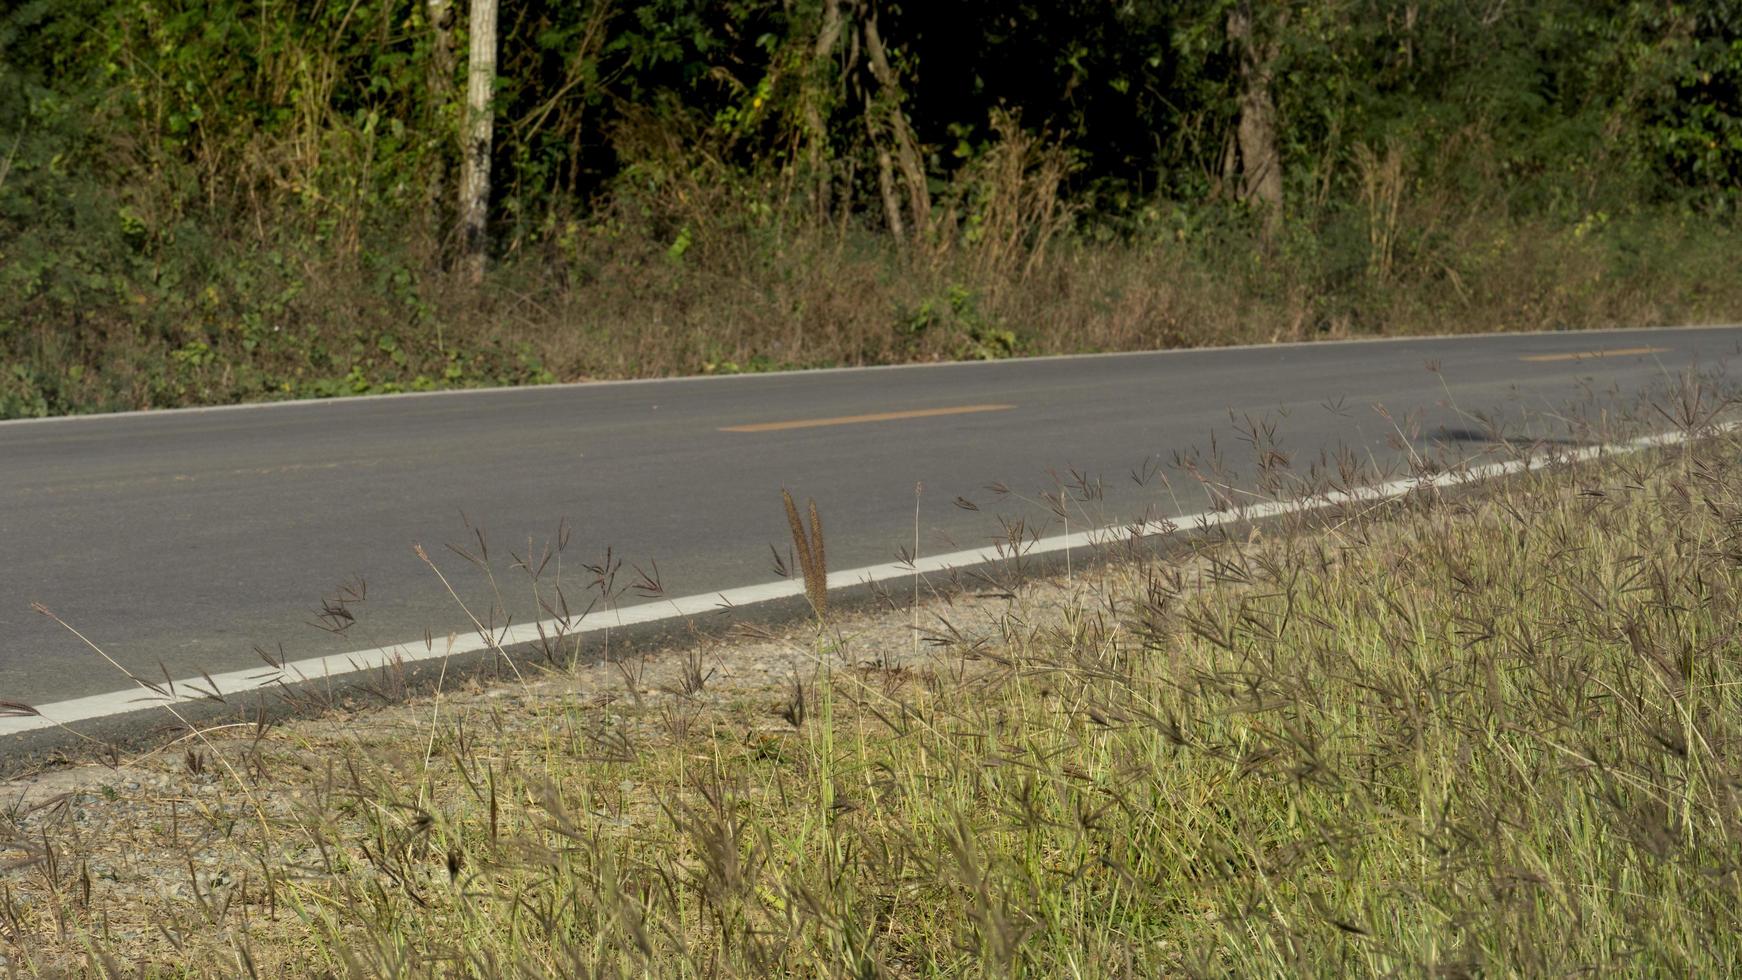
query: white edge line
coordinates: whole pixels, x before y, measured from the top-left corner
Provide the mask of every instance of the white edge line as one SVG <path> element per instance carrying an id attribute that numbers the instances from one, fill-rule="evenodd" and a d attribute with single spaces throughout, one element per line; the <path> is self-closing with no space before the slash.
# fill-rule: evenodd
<path id="1" fill-rule="evenodd" d="M 357 402 L 385 403 L 421 399 L 620 386 L 633 386 L 697 382 L 727 382 L 750 383 L 757 379 L 813 375 L 911 370 L 976 369 L 987 366 L 1077 360 L 1196 355 L 1209 353 L 1392 344 L 1448 342 L 1540 337 L 1563 337 L 1729 330 L 1742 329 L 1742 323 L 1715 322 L 1645 326 L 1395 335 L 1119 351 L 1028 356 L 991 360 L 966 360 L 827 367 L 743 373 L 607 379 L 524 385 L 500 385 L 330 397 L 310 397 L 211 405 L 0 419 L 0 427 L 132 418 L 160 418 L 213 413 L 326 406 Z"/>
<path id="2" fill-rule="evenodd" d="M 496 647 L 509 649 L 553 635 L 571 636 L 695 616 L 804 594 L 801 582 L 789 579 L 596 612 L 570 619 L 566 626 L 558 618 L 520 625 L 497 633 L 493 643 L 474 633 L 455 637 L 451 642 L 399 644 L 288 662 L 278 669 L 267 666 L 179 680 L 167 686 L 176 696 L 170 698 L 136 688 L 33 706 L 39 715 L 0 717 L 0 738 L 176 704 L 205 700 L 212 689 L 228 698 L 278 687 L 331 679 L 391 666 L 477 653 Z M 1133 539 L 1312 511 L 1349 503 L 1380 502 L 1415 491 L 1484 481 L 1555 465 L 1682 444 L 1689 436 L 1673 431 L 1616 443 L 1458 469 L 1429 478 L 1407 478 L 1355 489 L 1141 523 L 1113 525 L 1039 539 L 1015 551 L 998 546 L 933 555 L 911 563 L 891 562 L 830 573 L 829 588 L 845 588 Z M 1727 432 L 1742 428 L 1742 422 L 1730 422 L 1706 431 Z"/>

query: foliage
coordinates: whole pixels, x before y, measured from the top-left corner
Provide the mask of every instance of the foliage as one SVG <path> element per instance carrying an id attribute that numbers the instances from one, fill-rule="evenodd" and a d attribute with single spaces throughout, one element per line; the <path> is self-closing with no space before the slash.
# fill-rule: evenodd
<path id="1" fill-rule="evenodd" d="M 1283 249 L 1259 248 L 1229 167 L 1242 75 L 1225 26 L 1234 0 L 891 3 L 880 0 L 641 0 L 531 1 L 505 7 L 491 214 L 498 275 L 480 296 L 447 284 L 465 43 L 464 12 L 438 0 L 330 0 L 268 5 L 229 0 L 29 0 L 0 16 L 0 416 L 541 378 L 547 369 L 518 367 L 517 342 L 556 362 L 573 327 L 526 306 L 528 283 L 556 283 L 562 304 L 584 309 L 603 269 L 621 264 L 602 243 L 702 273 L 713 257 L 750 249 L 768 266 L 793 242 L 832 233 L 837 247 L 883 251 L 887 279 L 918 275 L 938 297 L 953 281 L 987 305 L 1012 277 L 1032 274 L 1065 239 L 1140 253 L 1181 246 L 1212 269 L 1282 262 L 1261 277 L 1317 307 L 1359 308 L 1383 290 L 1439 278 L 1461 295 L 1475 290 L 1453 245 L 1603 224 L 1677 230 L 1696 251 L 1733 230 L 1742 171 L 1742 6 L 1732 0 L 1503 3 L 1357 0 L 1261 5 L 1260 31 L 1279 45 L 1274 90 L 1288 204 Z M 871 358 L 989 350 L 963 317 L 960 341 L 914 350 L 902 335 L 922 298 L 888 297 Z M 917 171 L 904 174 L 912 241 L 887 235 L 891 113 L 911 124 Z M 762 339 L 712 358 L 668 351 L 652 370 L 696 369 L 701 362 L 805 364 Z M 622 351 L 600 363 L 551 366 L 562 377 L 649 369 L 647 351 Z M 888 49 L 888 76 L 867 63 L 873 29 Z M 653 300 L 679 312 L 698 298 L 666 292 Z M 521 321 L 511 341 L 486 324 Z"/>

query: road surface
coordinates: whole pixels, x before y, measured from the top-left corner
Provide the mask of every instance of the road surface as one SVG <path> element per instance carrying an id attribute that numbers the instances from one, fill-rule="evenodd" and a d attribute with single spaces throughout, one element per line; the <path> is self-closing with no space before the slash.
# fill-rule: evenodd
<path id="1" fill-rule="evenodd" d="M 922 553 L 983 545 L 1000 534 L 1000 517 L 1057 530 L 1039 496 L 1082 473 L 1105 487 L 1102 498 L 1076 507 L 1108 521 L 1202 510 L 1205 492 L 1163 465 L 1171 490 L 1152 474 L 1176 452 L 1216 445 L 1247 480 L 1253 468 L 1230 417 L 1268 417 L 1297 464 L 1342 445 L 1382 465 L 1435 445 L 1479 451 L 1478 412 L 1508 419 L 1518 435 L 1555 434 L 1557 414 L 1663 387 L 1689 367 L 1717 370 L 1742 348 L 1742 327 L 1663 329 L 1329 343 L 463 392 L 0 423 L 0 699 L 40 705 L 125 688 L 125 680 L 68 632 L 30 608 L 40 601 L 138 674 L 183 677 L 259 666 L 257 646 L 296 659 L 467 631 L 467 616 L 412 547 L 421 542 L 469 605 L 486 616 L 494 594 L 481 572 L 445 545 L 476 552 L 482 530 L 506 608 L 519 621 L 539 617 L 523 572 L 508 567 L 512 555 L 540 554 L 566 521 L 563 573 L 571 605 L 586 605 L 585 565 L 621 559 L 620 591 L 654 568 L 666 595 L 694 595 L 773 579 L 772 543 L 787 551 L 780 488 L 818 500 L 833 568 L 888 562 L 912 547 L 917 484 Z M 322 615 L 325 601 L 366 586 L 365 601 L 343 603 L 354 624 Z M 619 603 L 650 601 L 628 588 Z"/>

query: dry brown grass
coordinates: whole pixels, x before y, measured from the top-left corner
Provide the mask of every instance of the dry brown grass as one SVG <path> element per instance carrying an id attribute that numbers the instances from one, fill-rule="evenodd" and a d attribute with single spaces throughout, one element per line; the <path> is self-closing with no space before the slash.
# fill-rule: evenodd
<path id="1" fill-rule="evenodd" d="M 1072 164 L 1058 147 L 1014 131 L 935 203 L 932 222 L 905 244 L 849 215 L 820 219 L 768 188 L 667 163 L 590 215 L 511 243 L 480 291 L 439 272 L 440 244 L 415 230 L 378 228 L 344 249 L 293 238 L 262 241 L 250 230 L 148 243 L 153 278 L 62 302 L 49 293 L 0 299 L 18 364 L 0 380 L 0 416 L 424 389 L 1377 336 L 1735 321 L 1742 313 L 1742 280 L 1733 274 L 1736 232 L 1674 212 L 1587 216 L 1574 225 L 1508 218 L 1499 205 L 1404 192 L 1396 169 L 1374 154 L 1365 203 L 1292 226 L 1274 250 L 1259 249 L 1238 216 L 1154 205 L 1119 227 L 1077 223 L 1060 187 Z"/>
<path id="2" fill-rule="evenodd" d="M 1679 261 L 1642 257 L 1620 270 L 1614 242 L 1576 238 L 1556 230 L 1469 221 L 1435 245 L 1449 257 L 1380 282 L 1365 279 L 1341 289 L 1318 283 L 1307 259 L 1206 255 L 1201 246 L 1165 241 L 1099 244 L 1067 237 L 1015 267 L 983 261 L 974 246 L 962 245 L 938 254 L 894 250 L 876 236 L 825 229 L 692 229 L 682 260 L 670 260 L 650 238 L 604 236 L 588 241 L 574 265 L 586 271 L 570 287 L 507 318 L 514 338 L 534 346 L 559 378 L 613 377 L 1232 344 L 1359 336 L 1610 327 L 1728 320 L 1742 309 L 1742 288 L 1723 275 L 1717 241 L 1690 243 Z"/>
<path id="3" fill-rule="evenodd" d="M 1742 612 L 1742 482 L 1736 430 L 1706 428 L 1722 408 L 1691 382 L 1658 418 L 1701 440 L 1534 471 L 1464 496 L 1420 492 L 1204 541 L 1192 552 L 1129 552 L 1058 582 L 942 595 L 927 608 L 926 650 L 910 654 L 907 612 L 844 614 L 755 640 L 398 706 L 379 714 L 217 730 L 114 770 L 90 769 L 52 793 L 18 794 L 0 816 L 0 947 L 12 969 L 35 975 L 548 976 L 962 976 L 1731 974 L 1741 960 L 1734 747 L 1742 743 L 1742 667 L 1733 626 Z M 797 549 L 818 532 L 791 505 Z"/>

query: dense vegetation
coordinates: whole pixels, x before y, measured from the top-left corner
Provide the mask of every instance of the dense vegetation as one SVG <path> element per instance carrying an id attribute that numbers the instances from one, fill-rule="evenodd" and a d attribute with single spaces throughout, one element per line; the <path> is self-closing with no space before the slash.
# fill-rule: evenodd
<path id="1" fill-rule="evenodd" d="M 1333 0 L 1271 4 L 1224 0 L 967 0 L 925 4 L 870 0 L 597 0 L 505 3 L 501 12 L 487 278 L 477 286 L 453 274 L 467 19 L 450 0 L 26 0 L 0 12 L 0 416 L 476 384 L 1396 331 L 1549 327 L 1733 317 L 1742 304 L 1733 264 L 1742 163 L 1742 2 L 1640 0 Z"/>

